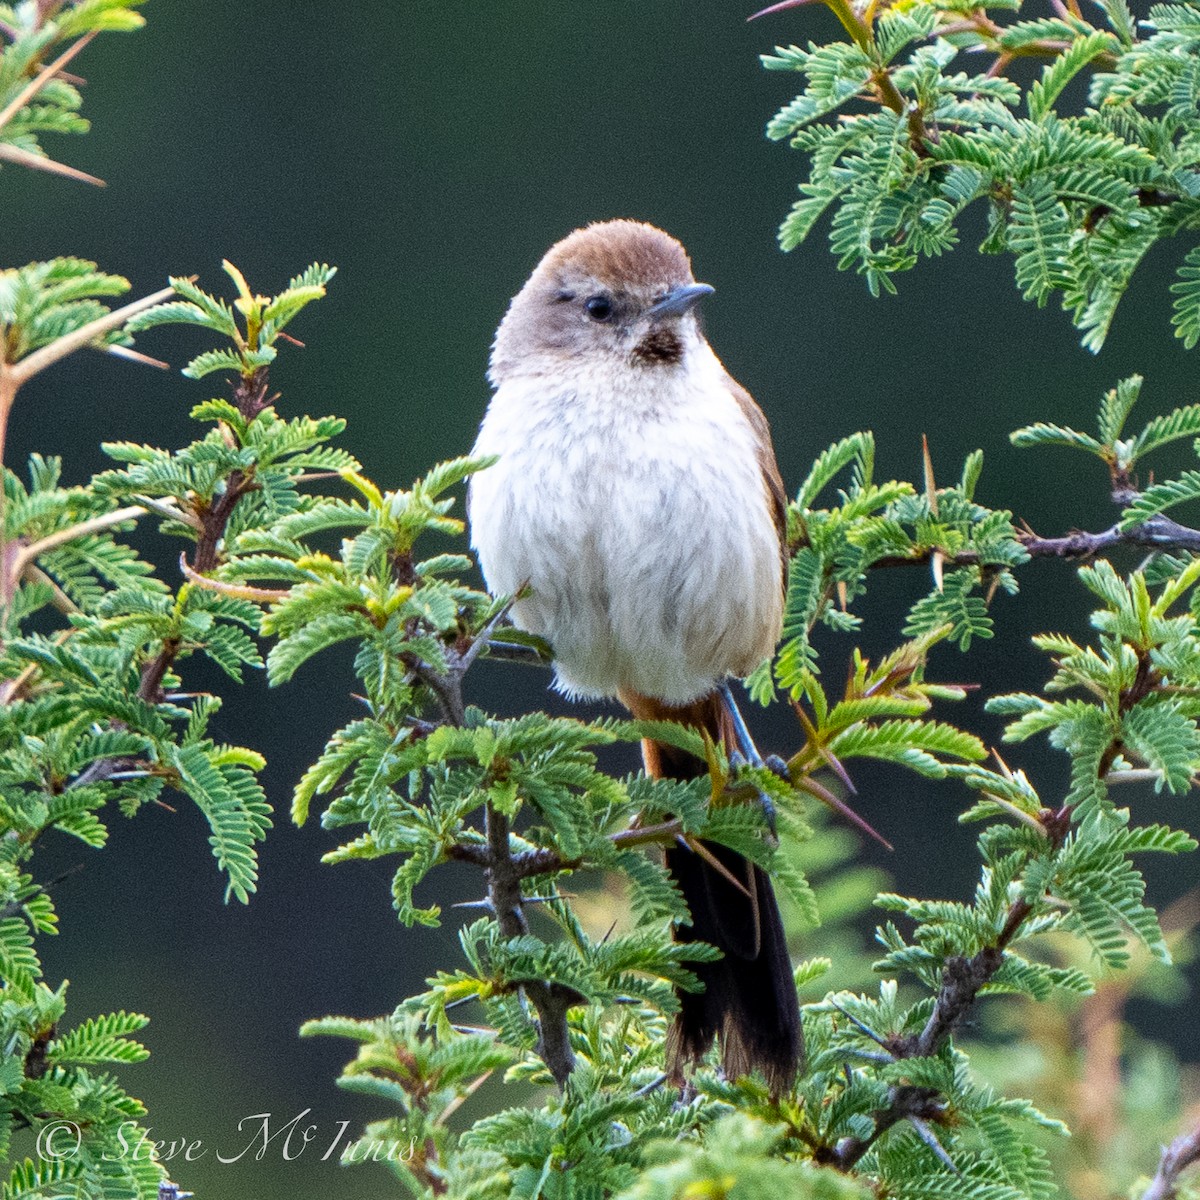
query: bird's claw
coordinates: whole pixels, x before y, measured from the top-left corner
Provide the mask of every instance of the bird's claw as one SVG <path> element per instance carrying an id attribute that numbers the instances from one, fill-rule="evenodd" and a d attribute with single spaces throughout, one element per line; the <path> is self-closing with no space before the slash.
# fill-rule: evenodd
<path id="1" fill-rule="evenodd" d="M 769 754 L 764 761 L 764 766 L 785 783 L 791 783 L 790 771 L 786 762 L 782 757 L 776 754 Z"/>
<path id="2" fill-rule="evenodd" d="M 777 820 L 777 811 L 774 802 L 763 790 L 757 790 L 759 803 L 771 837 L 774 841 L 778 841 Z"/>
<path id="3" fill-rule="evenodd" d="M 774 802 L 766 792 L 755 784 L 754 789 L 757 796 L 759 805 L 772 838 L 777 840 L 777 811 Z M 732 750 L 728 757 L 732 775 L 748 765 L 747 760 L 738 750 Z M 770 763 L 760 763 L 755 766 L 766 766 L 774 772 L 778 773 Z M 776 756 L 771 756 L 779 761 Z"/>
<path id="4" fill-rule="evenodd" d="M 727 713 L 733 725 L 739 748 L 729 752 L 729 762 L 732 773 L 747 765 L 757 768 L 766 768 L 784 780 L 790 782 L 786 764 L 778 755 L 770 755 L 765 761 L 757 749 L 744 722 L 727 680 L 721 684 L 718 689 Z M 777 812 L 774 803 L 766 792 L 755 784 L 760 807 L 772 838 L 777 840 Z"/>

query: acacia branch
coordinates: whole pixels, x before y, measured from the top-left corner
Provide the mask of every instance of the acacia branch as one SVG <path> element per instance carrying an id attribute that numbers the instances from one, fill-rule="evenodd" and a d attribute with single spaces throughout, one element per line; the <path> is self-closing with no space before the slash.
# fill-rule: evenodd
<path id="1" fill-rule="evenodd" d="M 417 654 L 405 653 L 400 656 L 401 661 L 415 679 L 426 685 L 440 708 L 443 720 L 452 726 L 461 726 L 465 719 L 465 708 L 461 693 L 460 678 L 455 678 L 453 672 L 443 674 L 425 662 Z"/>
<path id="2" fill-rule="evenodd" d="M 1035 909 L 1032 903 L 1021 897 L 1008 908 L 1004 923 L 993 941 L 969 957 L 957 955 L 945 959 L 933 1010 L 920 1034 L 878 1039 L 894 1060 L 931 1057 L 937 1054 L 974 1006 L 981 991 L 1003 964 L 1005 949 L 1019 936 L 1022 926 Z M 844 1171 L 850 1171 L 888 1129 L 903 1120 L 937 1120 L 944 1115 L 944 1100 L 935 1090 L 909 1085 L 896 1085 L 889 1090 L 888 1103 L 873 1114 L 874 1127 L 868 1136 L 843 1138 L 835 1147 L 824 1149 L 821 1160 Z M 1070 811 L 1062 809 L 1042 812 L 1039 824 L 1047 839 L 1047 854 L 1059 850 L 1070 828 Z"/>
<path id="3" fill-rule="evenodd" d="M 1200 554 L 1200 530 L 1185 526 L 1167 517 L 1160 515 L 1124 530 L 1119 523 L 1099 532 L 1074 531 L 1063 536 L 1046 538 L 1029 531 L 1018 531 L 1015 538 L 1031 558 L 1086 559 L 1122 546 L 1166 552 L 1177 551 Z M 977 551 L 969 549 L 951 553 L 936 547 L 922 547 L 909 554 L 882 557 L 870 564 L 872 568 L 888 568 L 926 564 L 937 554 L 948 567 L 980 565 L 980 557 Z"/>
<path id="4" fill-rule="evenodd" d="M 567 870 L 577 870 L 585 864 L 582 858 L 565 858 L 554 849 L 540 848 L 510 855 L 513 867 L 520 879 Z M 654 825 L 632 827 L 607 836 L 609 841 L 616 850 L 647 845 L 673 845 L 683 830 L 682 822 L 677 818 Z M 489 861 L 489 850 L 477 842 L 458 842 L 449 846 L 445 852 L 450 859 L 486 866 Z"/>
<path id="5" fill-rule="evenodd" d="M 522 875 L 511 853 L 509 820 L 506 816 L 489 803 L 485 815 L 487 848 L 486 876 L 489 902 L 502 932 L 509 939 L 528 934 L 528 926 L 524 915 L 521 885 Z M 520 986 L 537 1011 L 539 1032 L 538 1051 L 560 1088 L 564 1088 L 576 1063 L 570 1046 L 566 1015 L 570 1007 L 584 1001 L 578 993 L 557 983 L 540 980 L 521 981 Z"/>
<path id="6" fill-rule="evenodd" d="M 503 936 L 511 939 L 528 935 L 521 881 L 530 876 L 563 868 L 567 865 L 555 851 L 540 850 L 512 853 L 510 818 L 489 802 L 485 809 L 484 841 L 459 842 L 447 848 L 446 857 L 484 867 L 487 892 L 486 907 L 493 913 Z M 566 1018 L 569 1008 L 585 1002 L 585 998 L 573 989 L 552 981 L 534 979 L 514 981 L 537 1013 L 538 1053 L 562 1090 L 575 1066 Z M 490 635 L 509 610 L 507 605 L 500 609 L 468 645 L 448 648 L 446 670 L 441 672 L 412 653 L 400 656 L 411 675 L 428 687 L 446 723 L 460 728 L 466 721 L 461 679 L 489 642 Z"/>

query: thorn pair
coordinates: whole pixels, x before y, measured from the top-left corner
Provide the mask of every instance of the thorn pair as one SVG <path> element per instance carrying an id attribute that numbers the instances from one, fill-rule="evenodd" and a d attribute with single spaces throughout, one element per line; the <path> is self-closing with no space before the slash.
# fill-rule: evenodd
<path id="1" fill-rule="evenodd" d="M 888 850 L 893 850 L 893 845 L 844 802 L 827 789 L 816 785 L 814 781 L 793 781 L 786 762 L 777 755 L 771 754 L 764 759 L 757 749 L 726 681 L 719 685 L 718 691 L 732 723 L 739 749 L 729 755 L 730 766 L 735 769 L 747 763 L 756 768 L 765 768 L 790 785 L 804 788 L 864 832 L 876 839 Z M 769 796 L 756 786 L 759 801 L 772 836 L 777 837 L 775 806 Z M 856 791 L 846 772 L 832 755 L 826 754 L 825 758 L 851 792 Z"/>

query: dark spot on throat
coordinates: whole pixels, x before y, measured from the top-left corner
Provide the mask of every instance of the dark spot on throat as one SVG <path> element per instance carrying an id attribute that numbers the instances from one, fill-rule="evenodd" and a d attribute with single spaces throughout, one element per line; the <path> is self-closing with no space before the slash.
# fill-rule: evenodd
<path id="1" fill-rule="evenodd" d="M 677 333 L 670 329 L 660 327 L 649 332 L 637 345 L 633 351 L 633 359 L 638 363 L 646 365 L 669 365 L 679 362 L 683 353 L 683 345 Z"/>

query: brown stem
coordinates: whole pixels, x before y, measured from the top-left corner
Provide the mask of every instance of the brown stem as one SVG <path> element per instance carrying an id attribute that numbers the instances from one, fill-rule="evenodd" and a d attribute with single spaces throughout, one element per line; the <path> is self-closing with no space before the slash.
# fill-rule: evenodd
<path id="1" fill-rule="evenodd" d="M 517 938 L 528 934 L 521 881 L 528 876 L 564 868 L 565 862 L 553 851 L 533 851 L 513 856 L 509 818 L 490 803 L 485 808 L 485 845 L 475 842 L 454 844 L 447 849 L 447 857 L 484 867 L 489 906 L 505 938 Z M 537 1012 L 538 1052 L 560 1088 L 564 1090 L 575 1064 L 566 1017 L 569 1008 L 584 1002 L 585 997 L 559 983 L 532 979 L 514 981 Z M 503 610 L 465 651 L 450 650 L 448 670 L 443 675 L 414 655 L 401 656 L 407 669 L 430 689 L 448 725 L 461 726 L 466 716 L 461 687 L 462 678 Z"/>
<path id="2" fill-rule="evenodd" d="M 192 568 L 198 574 L 205 574 L 217 567 L 221 541 L 230 518 L 241 496 L 258 487 L 253 481 L 253 467 L 246 470 L 237 468 L 226 478 L 224 491 L 213 502 L 210 507 L 200 510 L 197 514 L 201 523 L 201 533 L 197 541 Z"/>
<path id="3" fill-rule="evenodd" d="M 200 529 L 191 569 L 194 574 L 203 575 L 215 568 L 219 561 L 219 550 L 230 518 L 241 496 L 256 488 L 252 468 L 235 468 L 227 478 L 224 490 L 211 505 L 197 509 L 192 515 L 199 520 Z M 158 654 L 144 665 L 138 695 L 147 703 L 158 704 L 163 698 L 162 681 L 182 647 L 182 640 L 175 635 L 165 638 Z M 267 368 L 260 368 L 251 376 L 240 380 L 234 393 L 239 410 L 250 421 L 261 409 L 260 402 L 266 393 Z"/>
<path id="4" fill-rule="evenodd" d="M 248 422 L 252 421 L 272 402 L 268 398 L 268 368 L 259 366 L 251 375 L 240 378 L 234 392 L 235 403 L 244 419 Z"/>
<path id="5" fill-rule="evenodd" d="M 521 887 L 522 876 L 511 854 L 509 820 L 490 803 L 485 816 L 488 851 L 486 874 L 489 901 L 504 936 L 515 939 L 529 932 L 524 914 Z M 568 1009 L 584 1000 L 574 990 L 540 980 L 521 981 L 520 986 L 537 1011 L 539 1032 L 538 1051 L 560 1088 L 564 1088 L 575 1064 L 566 1019 Z"/>
<path id="6" fill-rule="evenodd" d="M 143 666 L 138 693 L 138 697 L 148 704 L 155 705 L 163 700 L 163 680 L 182 647 L 182 640 L 176 636 L 171 636 L 164 639 L 158 654 Z"/>

